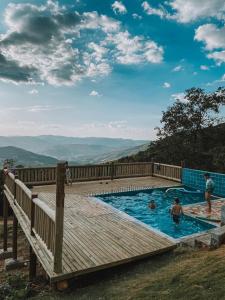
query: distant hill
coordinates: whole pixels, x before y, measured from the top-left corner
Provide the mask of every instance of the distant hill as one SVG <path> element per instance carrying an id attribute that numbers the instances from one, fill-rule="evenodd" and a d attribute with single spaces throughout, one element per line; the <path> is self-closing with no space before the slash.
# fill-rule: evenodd
<path id="1" fill-rule="evenodd" d="M 83 145 L 95 145 L 104 146 L 112 148 L 124 149 L 133 147 L 138 146 L 144 144 L 149 141 L 143 140 L 138 140 L 115 138 L 107 138 L 89 137 L 85 138 L 73 137 L 60 136 L 48 135 L 43 135 L 39 136 L 0 136 L 0 147 L 8 146 L 12 146 L 22 148 L 29 151 L 37 152 L 41 154 L 45 154 L 46 150 L 59 145 L 76 145 L 74 144 Z"/>
<path id="2" fill-rule="evenodd" d="M 18 165 L 23 165 L 24 167 L 39 166 L 49 166 L 56 165 L 58 161 L 57 159 L 47 156 L 36 154 L 32 152 L 16 147 L 10 146 L 6 146 L 8 147 L 0 147 L 0 160 L 1 164 L 7 159 L 11 159 L 15 160 L 15 164 Z"/>
<path id="3" fill-rule="evenodd" d="M 66 160 L 78 164 L 91 164 L 117 159 L 125 155 L 129 155 L 137 153 L 143 146 L 143 144 L 146 145 L 147 141 L 142 140 L 103 138 L 90 137 L 84 138 L 71 137 L 47 135 L 40 136 L 12 136 L 8 137 L 0 136 L 0 147 L 12 146 L 43 155 L 49 156 L 59 160 Z"/>

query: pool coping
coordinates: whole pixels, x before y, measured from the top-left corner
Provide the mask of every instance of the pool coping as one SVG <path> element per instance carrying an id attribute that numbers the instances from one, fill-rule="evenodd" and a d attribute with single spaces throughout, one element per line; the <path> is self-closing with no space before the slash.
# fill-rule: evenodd
<path id="1" fill-rule="evenodd" d="M 217 224 L 211 222 L 194 216 L 194 217 L 187 214 L 184 214 L 186 217 L 194 219 L 202 223 L 206 223 L 215 226 L 215 228 L 213 228 L 203 231 L 195 233 L 190 235 L 186 235 L 179 238 L 174 238 L 159 230 L 155 228 L 154 228 L 150 225 L 148 225 L 134 217 L 133 217 L 126 213 L 118 209 L 98 198 L 98 197 L 118 194 L 130 192 L 138 192 L 138 191 L 142 192 L 148 190 L 155 190 L 162 189 L 186 186 L 181 184 L 180 186 L 174 186 L 152 187 L 143 187 L 143 189 L 139 188 L 132 190 L 125 190 L 116 192 L 98 193 L 94 195 L 89 195 L 96 203 L 100 203 L 110 207 L 112 209 L 118 213 L 129 219 L 133 222 L 145 227 L 145 228 L 154 232 L 159 235 L 168 239 L 176 244 L 178 244 L 182 242 L 187 239 L 198 237 L 209 232 L 220 226 Z M 201 203 L 206 203 L 204 202 L 193 203 L 187 206 L 194 205 Z M 221 199 L 219 197 L 216 199 L 212 200 L 212 201 Z"/>

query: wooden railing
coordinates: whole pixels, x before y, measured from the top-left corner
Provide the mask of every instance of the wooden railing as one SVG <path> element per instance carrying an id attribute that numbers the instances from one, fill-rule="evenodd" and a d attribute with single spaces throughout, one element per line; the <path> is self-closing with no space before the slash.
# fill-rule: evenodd
<path id="1" fill-rule="evenodd" d="M 71 178 L 73 182 L 86 181 L 99 180 L 121 178 L 133 177 L 144 176 L 152 176 L 152 163 L 150 162 L 142 163 L 117 163 L 93 165 L 77 166 L 70 166 Z M 16 169 L 16 173 L 21 181 L 28 185 L 37 185 L 56 184 L 56 168 L 52 167 L 48 167 L 46 168 L 26 168 Z"/>
<path id="2" fill-rule="evenodd" d="M 159 177 L 176 181 L 181 182 L 182 168 L 183 167 L 171 165 L 158 163 L 154 163 L 154 168 L 153 175 L 157 177 Z"/>
<path id="3" fill-rule="evenodd" d="M 85 181 L 100 180 L 135 177 L 146 176 L 156 176 L 177 181 L 181 181 L 181 166 L 176 166 L 158 163 L 146 162 L 139 162 L 137 163 L 118 163 L 102 164 L 94 165 L 74 166 L 70 166 L 71 178 L 73 182 Z M 28 185 L 37 185 L 56 184 L 56 167 L 48 167 L 44 168 L 42 167 L 40 168 L 26 168 L 16 169 L 16 173 L 21 181 Z"/>
<path id="4" fill-rule="evenodd" d="M 5 185 L 6 186 L 8 191 L 12 196 L 12 197 L 14 196 L 15 184 L 15 176 L 11 173 L 7 173 L 6 171 L 4 179 Z"/>
<path id="5" fill-rule="evenodd" d="M 114 178 L 122 178 L 131 177 L 148 176 L 152 176 L 153 174 L 152 175 L 153 170 L 152 169 L 153 165 L 151 162 L 147 162 L 139 163 L 141 162 L 137 163 L 125 163 L 115 164 L 114 167 Z"/>
<path id="6" fill-rule="evenodd" d="M 44 202 L 37 198 L 33 198 L 35 199 L 32 199 L 33 204 L 32 213 L 32 223 L 31 230 L 32 230 L 34 234 L 38 235 L 45 244 L 50 251 L 54 254 L 55 248 L 55 212 L 44 203 Z"/>
<path id="7" fill-rule="evenodd" d="M 27 223 L 27 227 L 30 228 L 30 235 L 39 239 L 47 248 L 52 254 L 54 256 L 57 245 L 55 245 L 56 235 L 56 226 L 55 213 L 46 203 L 39 199 L 38 200 L 38 195 L 32 193 L 31 191 L 23 182 L 16 178 L 16 176 L 11 173 L 6 172 L 4 176 L 4 188 L 12 201 L 10 204 L 16 207 L 24 216 L 23 221 Z"/>
<path id="8" fill-rule="evenodd" d="M 41 168 L 43 167 L 38 167 L 36 168 L 20 168 L 16 169 L 16 173 L 19 179 L 26 184 L 32 185 L 49 184 L 54 184 L 56 181 L 56 168 L 54 167 L 49 167 Z"/>

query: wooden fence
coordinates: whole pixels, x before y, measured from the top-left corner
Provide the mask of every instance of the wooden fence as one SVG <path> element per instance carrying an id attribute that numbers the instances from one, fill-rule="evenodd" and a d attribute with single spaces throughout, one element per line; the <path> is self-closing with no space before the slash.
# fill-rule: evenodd
<path id="1" fill-rule="evenodd" d="M 177 181 L 181 181 L 181 167 L 157 163 L 147 162 L 140 162 L 136 163 L 115 163 L 94 165 L 74 166 L 70 166 L 71 178 L 73 182 L 85 181 L 114 179 L 119 178 L 139 177 L 144 176 L 156 176 Z M 48 167 L 44 168 L 40 168 L 26 168 L 16 169 L 16 173 L 19 179 L 23 182 L 28 185 L 39 185 L 56 184 L 56 167 Z"/>
<path id="2" fill-rule="evenodd" d="M 153 174 L 154 176 L 163 178 L 168 179 L 175 181 L 181 182 L 182 172 L 182 168 L 181 166 L 167 165 L 169 164 L 154 163 L 154 169 Z"/>

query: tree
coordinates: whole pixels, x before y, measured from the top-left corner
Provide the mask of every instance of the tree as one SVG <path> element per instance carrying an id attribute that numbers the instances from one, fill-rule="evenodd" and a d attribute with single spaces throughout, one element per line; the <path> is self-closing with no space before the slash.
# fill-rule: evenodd
<path id="1" fill-rule="evenodd" d="M 205 93 L 203 89 L 197 88 L 192 88 L 187 90 L 185 95 L 183 101 L 178 100 L 170 107 L 163 114 L 161 121 L 163 127 L 158 129 L 158 137 L 165 137 L 180 133 L 188 135 L 193 134 L 196 136 L 204 128 L 211 127 L 223 121 L 218 117 L 220 106 L 225 104 L 225 88 L 218 88 L 216 92 L 212 93 Z"/>
<path id="2" fill-rule="evenodd" d="M 207 151 L 213 147 L 213 143 L 214 141 L 210 129 L 223 122 L 223 119 L 219 117 L 220 107 L 225 104 L 225 88 L 218 88 L 214 93 L 205 93 L 205 91 L 199 88 L 193 88 L 188 90 L 187 90 L 183 100 L 176 100 L 176 102 L 163 113 L 161 121 L 163 125 L 162 128 L 158 128 L 159 141 L 156 142 L 158 149 L 161 148 L 168 160 L 172 160 L 174 162 L 185 159 L 189 161 L 189 165 L 195 166 L 200 164 L 208 167 L 207 162 L 213 158 Z"/>

